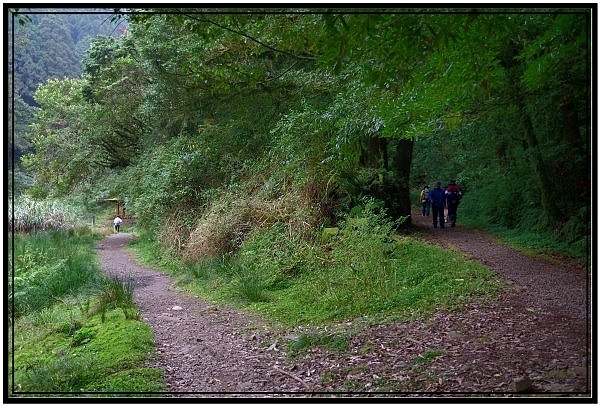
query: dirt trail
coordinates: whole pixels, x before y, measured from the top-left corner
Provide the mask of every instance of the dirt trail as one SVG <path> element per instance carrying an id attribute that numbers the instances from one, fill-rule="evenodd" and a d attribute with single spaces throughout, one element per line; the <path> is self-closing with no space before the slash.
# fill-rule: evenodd
<path id="1" fill-rule="evenodd" d="M 123 249 L 133 236 L 123 233 L 110 235 L 99 246 L 103 269 L 110 274 L 132 279 L 135 284 L 135 298 L 143 318 L 152 326 L 156 338 L 158 357 L 154 366 L 164 369 L 170 396 L 235 397 L 288 396 L 354 396 L 367 393 L 371 396 L 413 397 L 418 396 L 439 397 L 472 394 L 495 396 L 522 396 L 514 392 L 524 379 L 531 382 L 530 392 L 581 397 L 588 397 L 591 391 L 590 324 L 590 301 L 589 276 L 585 269 L 573 262 L 554 263 L 528 257 L 497 243 L 484 233 L 460 227 L 433 230 L 429 218 L 413 213 L 414 236 L 463 251 L 466 255 L 483 263 L 511 282 L 513 287 L 492 301 L 475 301 L 458 313 L 438 312 L 426 320 L 372 326 L 351 320 L 341 326 L 351 333 L 348 350 L 340 353 L 315 348 L 300 357 L 286 358 L 284 342 L 298 336 L 298 329 L 275 334 L 266 322 L 235 310 L 209 304 L 174 288 L 167 276 L 137 264 Z M 424 354 L 438 354 L 437 358 L 424 365 L 420 362 Z"/>
<path id="2" fill-rule="evenodd" d="M 161 273 L 139 265 L 122 248 L 132 240 L 132 235 L 127 233 L 111 234 L 98 246 L 102 265 L 106 273 L 134 282 L 134 297 L 143 319 L 150 324 L 156 337 L 158 358 L 155 366 L 165 370 L 167 384 L 169 392 L 205 393 L 224 393 L 275 392 L 284 391 L 297 392 L 305 389 L 302 384 L 284 372 L 286 366 L 282 353 L 264 345 L 268 332 L 265 325 L 258 320 L 227 308 L 215 306 L 177 290 L 168 277 Z"/>
<path id="3" fill-rule="evenodd" d="M 567 317 L 584 316 L 589 308 L 590 300 L 590 276 L 587 272 L 584 265 L 570 259 L 550 260 L 546 261 L 528 256 L 502 244 L 485 232 L 460 226 L 460 219 L 457 227 L 452 228 L 447 225 L 444 229 L 432 227 L 432 218 L 413 211 L 413 222 L 419 232 L 427 239 L 440 245 L 452 248 L 456 248 L 465 253 L 471 258 L 480 262 L 519 286 L 522 290 L 524 297 L 530 305 Z"/>

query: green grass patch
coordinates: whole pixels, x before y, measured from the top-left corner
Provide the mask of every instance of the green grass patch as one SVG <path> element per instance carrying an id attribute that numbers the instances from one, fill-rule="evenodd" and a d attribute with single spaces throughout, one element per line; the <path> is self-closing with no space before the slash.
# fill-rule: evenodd
<path id="1" fill-rule="evenodd" d="M 420 354 L 412 360 L 412 364 L 415 366 L 420 366 L 427 365 L 433 362 L 435 359 L 444 354 L 444 351 L 439 349 L 431 349 L 433 350 L 428 350 L 422 354 Z"/>
<path id="2" fill-rule="evenodd" d="M 474 296 L 484 296 L 499 291 L 500 284 L 487 268 L 465 259 L 458 254 L 410 239 L 400 242 L 392 243 L 394 256 L 377 255 L 373 252 L 362 252 L 354 250 L 338 258 L 325 269 L 319 269 L 302 276 L 287 289 L 277 292 L 277 300 L 254 304 L 253 308 L 270 315 L 279 321 L 291 323 L 322 323 L 340 321 L 350 318 L 365 316 L 406 320 L 433 312 L 437 309 L 458 309 Z M 335 249 L 343 250 L 342 246 Z"/>
<path id="3" fill-rule="evenodd" d="M 153 352 L 154 346 L 152 333 L 148 325 L 138 321 L 126 319 L 117 309 L 107 312 L 104 323 L 99 316 L 85 318 L 85 325 L 72 332 L 64 331 L 59 324 L 41 324 L 32 317 L 25 317 L 15 322 L 15 344 L 12 354 L 14 371 L 15 395 L 25 392 L 38 392 L 50 394 L 111 391 L 118 392 L 154 391 L 164 389 L 161 372 L 144 367 L 149 353 Z M 65 318 L 69 317 L 70 311 L 65 304 L 59 304 L 53 307 L 55 312 L 62 312 Z M 122 377 L 135 374 L 138 378 L 132 381 Z M 144 375 L 151 379 L 141 379 Z"/>
<path id="4" fill-rule="evenodd" d="M 95 236 L 81 235 L 71 232 L 53 232 L 40 234 L 15 236 L 14 275 L 22 277 L 13 286 L 15 294 L 15 311 L 9 327 L 10 343 L 8 361 L 10 397 L 24 396 L 29 392 L 43 397 L 54 396 L 61 397 L 74 395 L 107 396 L 96 392 L 121 392 L 125 393 L 157 391 L 165 390 L 162 372 L 145 366 L 154 352 L 154 339 L 150 326 L 139 321 L 132 296 L 132 286 L 126 281 L 104 277 L 99 269 L 93 248 Z M 69 263 L 64 252 L 73 254 L 76 259 Z M 86 276 L 78 279 L 71 276 L 78 271 Z M 35 293 L 41 296 L 34 301 L 27 297 Z M 53 269 L 58 275 L 47 275 L 46 269 Z M 22 254 L 29 258 L 18 258 Z"/>
<path id="5" fill-rule="evenodd" d="M 345 350 L 348 348 L 350 340 L 350 335 L 347 333 L 304 333 L 289 342 L 287 347 L 291 355 L 293 356 L 312 348 L 319 347 L 328 349 L 333 351 L 340 352 Z"/>
<path id="6" fill-rule="evenodd" d="M 409 237 L 397 236 L 395 226 L 384 215 L 368 208 L 357 212 L 359 217 L 349 217 L 339 226 L 339 231 L 323 241 L 318 231 L 313 241 L 291 238 L 286 224 L 276 224 L 268 228 L 251 232 L 235 255 L 189 264 L 173 258 L 152 260 L 152 253 L 161 252 L 140 240 L 136 246 L 144 259 L 154 266 L 168 262 L 168 272 L 176 276 L 191 291 L 215 302 L 226 302 L 263 315 L 284 325 L 321 324 L 333 323 L 364 316 L 374 320 L 408 320 L 440 310 L 457 310 L 474 297 L 491 297 L 502 289 L 502 283 L 489 269 L 454 252 Z"/>

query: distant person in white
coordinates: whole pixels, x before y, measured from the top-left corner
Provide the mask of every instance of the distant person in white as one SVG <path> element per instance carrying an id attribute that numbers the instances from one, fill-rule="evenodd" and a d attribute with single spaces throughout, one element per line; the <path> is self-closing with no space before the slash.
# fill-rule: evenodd
<path id="1" fill-rule="evenodd" d="M 122 222 L 122 219 L 118 216 L 117 215 L 113 221 L 114 225 L 114 229 L 116 233 L 118 233 L 120 229 L 120 226 Z"/>

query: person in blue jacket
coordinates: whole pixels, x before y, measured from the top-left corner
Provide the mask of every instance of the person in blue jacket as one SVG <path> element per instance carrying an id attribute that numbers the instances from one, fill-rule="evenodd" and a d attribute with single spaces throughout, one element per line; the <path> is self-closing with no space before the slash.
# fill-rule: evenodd
<path id="1" fill-rule="evenodd" d="M 438 227 L 438 220 L 439 222 L 440 228 L 445 228 L 444 210 L 446 202 L 445 190 L 442 188 L 441 181 L 437 181 L 435 188 L 431 190 L 430 194 L 432 214 L 433 218 L 433 227 L 436 228 Z"/>

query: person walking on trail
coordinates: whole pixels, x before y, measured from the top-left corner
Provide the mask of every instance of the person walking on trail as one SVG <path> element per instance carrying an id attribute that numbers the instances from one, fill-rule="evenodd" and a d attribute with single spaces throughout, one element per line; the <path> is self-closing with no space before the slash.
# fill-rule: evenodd
<path id="1" fill-rule="evenodd" d="M 423 189 L 420 194 L 419 200 L 422 205 L 422 215 L 425 216 L 429 216 L 430 214 L 430 207 L 431 203 L 430 196 L 430 190 L 428 185 L 426 185 Z"/>
<path id="2" fill-rule="evenodd" d="M 116 233 L 119 233 L 120 230 L 120 226 L 122 222 L 122 219 L 117 215 L 114 219 L 113 221 L 114 225 L 114 229 Z"/>
<path id="3" fill-rule="evenodd" d="M 444 217 L 444 210 L 446 202 L 445 192 L 441 185 L 441 181 L 437 181 L 435 188 L 431 190 L 430 194 L 431 206 L 433 218 L 433 227 L 437 229 L 439 221 L 440 228 L 445 228 Z"/>
<path id="4" fill-rule="evenodd" d="M 448 210 L 448 220 L 451 224 L 451 227 L 455 227 L 456 223 L 457 215 L 457 209 L 463 194 L 461 189 L 454 180 L 448 181 L 448 185 L 445 191 L 446 203 Z"/>

